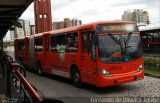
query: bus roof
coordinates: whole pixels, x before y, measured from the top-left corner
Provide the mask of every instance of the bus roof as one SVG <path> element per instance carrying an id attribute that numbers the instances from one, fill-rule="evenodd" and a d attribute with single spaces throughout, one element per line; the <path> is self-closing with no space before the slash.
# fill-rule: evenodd
<path id="1" fill-rule="evenodd" d="M 43 33 L 55 34 L 68 32 L 73 31 L 84 29 L 91 28 L 97 28 L 95 27 L 99 24 L 105 24 L 109 23 L 107 24 L 112 23 L 133 23 L 135 22 L 127 21 L 101 21 L 97 22 L 93 22 L 88 24 L 85 24 L 77 26 L 70 27 L 57 30 L 46 32 Z"/>
<path id="2" fill-rule="evenodd" d="M 57 30 L 44 32 L 42 33 L 35 34 L 34 37 L 38 37 L 44 35 L 57 34 L 61 33 L 70 32 L 83 29 L 92 28 L 97 28 L 95 27 L 99 24 L 105 24 L 109 23 L 107 24 L 114 23 L 133 23 L 135 22 L 127 21 L 101 21 L 97 22 L 93 22 L 88 24 L 84 24 L 77 26 L 70 27 Z M 21 38 L 17 38 L 20 39 L 24 39 L 25 37 Z"/>
<path id="3" fill-rule="evenodd" d="M 25 36 L 25 37 L 16 38 L 15 40 L 21 40 L 29 38 L 29 36 Z"/>

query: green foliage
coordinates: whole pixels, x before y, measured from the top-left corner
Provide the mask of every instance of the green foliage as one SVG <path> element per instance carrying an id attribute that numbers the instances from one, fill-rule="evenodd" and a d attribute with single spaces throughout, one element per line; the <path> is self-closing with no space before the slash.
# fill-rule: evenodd
<path id="1" fill-rule="evenodd" d="M 156 77 L 160 77 L 160 70 L 156 70 L 147 68 L 145 68 L 145 74 L 147 75 Z"/>
<path id="2" fill-rule="evenodd" d="M 9 41 L 5 41 L 7 42 L 3 42 L 3 47 L 6 48 L 7 48 L 8 45 L 9 47 L 10 43 Z"/>
<path id="3" fill-rule="evenodd" d="M 22 28 L 22 24 L 18 21 L 16 21 L 12 24 L 14 25 L 9 29 L 11 30 L 15 30 L 15 27 Z"/>
<path id="4" fill-rule="evenodd" d="M 150 66 L 159 67 L 160 65 L 160 57 L 146 57 L 144 63 L 145 66 Z"/>
<path id="5" fill-rule="evenodd" d="M 22 28 L 22 26 L 20 22 L 19 21 L 15 21 L 13 24 L 14 27 Z"/>

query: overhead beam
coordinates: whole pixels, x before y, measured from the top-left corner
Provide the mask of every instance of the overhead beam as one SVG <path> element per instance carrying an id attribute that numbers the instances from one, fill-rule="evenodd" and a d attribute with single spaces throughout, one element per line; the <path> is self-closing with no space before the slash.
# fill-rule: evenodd
<path id="1" fill-rule="evenodd" d="M 6 21 L 15 21 L 16 20 L 16 16 L 15 18 L 10 17 L 12 18 L 7 18 L 1 17 L 0 21 L 3 21 L 1 22 Z"/>
<path id="2" fill-rule="evenodd" d="M 19 1 L 15 0 L 0 0 L 0 39 L 1 39 L 5 36 L 7 31 L 9 30 L 7 29 L 10 29 L 13 24 L 13 22 L 17 20 L 26 9 L 34 0 L 17 0 Z M 3 2 L 4 1 L 6 2 Z"/>
<path id="3" fill-rule="evenodd" d="M 5 14 L 1 15 L 0 13 L 0 17 L 13 17 L 17 16 L 17 14 L 13 14 L 15 15 L 11 14 Z"/>
<path id="4" fill-rule="evenodd" d="M 7 23 L 12 23 L 14 21 L 10 19 L 11 20 L 0 20 L 0 24 Z"/>
<path id="5" fill-rule="evenodd" d="M 4 15 L 0 16 L 0 19 L 5 19 L 3 20 L 8 19 L 13 19 L 18 17 L 14 16 L 2 16 Z"/>
<path id="6" fill-rule="evenodd" d="M 3 8 L 23 8 L 27 6 L 25 5 L 0 5 L 0 9 Z"/>
<path id="7" fill-rule="evenodd" d="M 15 13 L 20 13 L 19 10 L 21 10 L 20 7 L 19 9 L 15 9 L 7 10 L 9 9 L 3 10 L 2 11 L 1 9 L 0 14 L 4 14 Z"/>

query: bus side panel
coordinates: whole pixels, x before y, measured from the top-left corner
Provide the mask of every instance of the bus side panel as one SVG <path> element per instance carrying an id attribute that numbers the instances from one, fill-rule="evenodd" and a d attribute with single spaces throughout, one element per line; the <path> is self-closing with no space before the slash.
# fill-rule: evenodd
<path id="1" fill-rule="evenodd" d="M 25 58 L 25 45 L 22 42 L 25 42 L 25 40 L 24 39 L 18 40 L 15 41 L 15 60 L 20 61 L 20 62 L 23 62 L 23 60 Z M 21 42 L 21 43 L 20 43 Z"/>
<path id="2" fill-rule="evenodd" d="M 70 78 L 69 72 L 70 68 L 66 66 L 66 62 L 67 60 L 65 55 L 67 54 L 65 53 L 61 54 L 56 51 L 52 52 L 51 52 L 49 56 L 48 54 L 49 58 L 48 56 L 48 62 L 50 65 L 51 70 L 50 68 L 50 70 L 51 74 L 58 75 L 63 77 Z M 64 60 L 62 60 L 60 59 L 60 55 L 63 55 L 64 56 Z"/>
<path id="3" fill-rule="evenodd" d="M 25 48 L 23 60 L 23 62 L 27 67 L 29 64 L 29 39 L 27 37 L 25 40 Z"/>
<path id="4" fill-rule="evenodd" d="M 43 65 L 42 66 L 42 71 L 45 73 L 49 73 L 50 74 L 51 73 L 50 66 L 50 59 L 49 61 L 50 55 L 50 50 L 49 52 L 50 44 L 50 35 L 49 37 L 50 34 L 46 35 L 44 35 L 43 38 L 44 43 L 43 41 L 43 48 L 44 46 L 43 50 L 44 48 L 43 52 L 42 56 L 43 54 L 41 61 Z"/>

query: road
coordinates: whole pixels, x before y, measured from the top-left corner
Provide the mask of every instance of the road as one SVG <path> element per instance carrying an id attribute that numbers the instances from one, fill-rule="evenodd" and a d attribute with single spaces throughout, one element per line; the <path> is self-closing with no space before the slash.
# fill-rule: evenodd
<path id="1" fill-rule="evenodd" d="M 66 96 L 68 101 L 73 100 L 71 99 L 77 100 L 76 97 L 159 97 L 160 99 L 160 79 L 151 77 L 145 76 L 144 80 L 142 80 L 131 83 L 124 84 L 116 86 L 110 87 L 101 88 L 90 85 L 84 84 L 85 85 L 81 88 L 78 88 L 74 87 L 69 79 L 67 79 L 55 76 L 50 76 L 46 75 L 40 76 L 33 72 L 29 71 L 28 73 L 27 71 L 27 77 L 28 81 L 34 85 L 39 91 L 43 93 L 44 96 L 52 98 L 55 97 L 59 97 L 60 99 L 65 101 L 65 98 Z M 80 102 L 82 101 L 78 102 L 73 101 L 76 103 L 82 103 Z M 74 96 L 76 98 L 73 98 Z M 70 98 L 71 96 L 72 98 Z"/>

